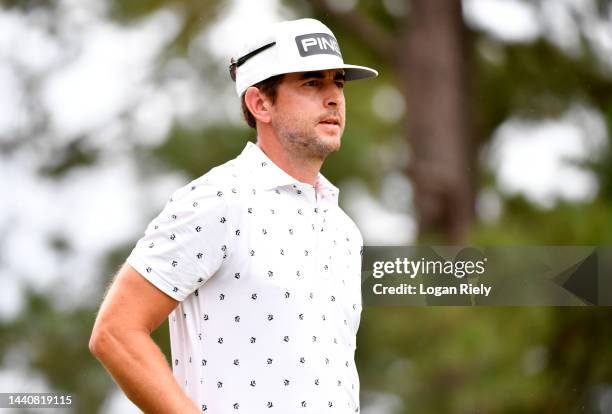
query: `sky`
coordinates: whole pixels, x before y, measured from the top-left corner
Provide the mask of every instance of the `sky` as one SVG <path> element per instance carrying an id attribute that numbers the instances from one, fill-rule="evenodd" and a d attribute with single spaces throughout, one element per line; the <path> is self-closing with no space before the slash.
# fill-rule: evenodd
<path id="1" fill-rule="evenodd" d="M 73 297 L 57 299 L 58 306 L 72 307 L 95 299 L 87 277 L 68 281 L 65 275 L 78 273 L 93 278 L 104 277 L 98 273 L 106 250 L 130 241 L 146 227 L 144 213 L 153 214 L 156 206 L 162 206 L 170 193 L 187 179 L 176 173 L 161 173 L 144 184 L 126 150 L 128 143 L 113 139 L 129 133 L 133 143 L 150 147 L 159 143 L 166 135 L 174 118 L 202 123 L 217 118 L 240 123 L 237 98 L 229 81 L 227 87 L 202 84 L 188 63 L 177 59 L 168 66 L 178 75 L 156 87 L 150 73 L 161 51 L 179 28 L 180 16 L 165 10 L 127 27 L 106 20 L 104 2 L 59 0 L 58 16 L 0 10 L 0 144 L 15 139 L 25 140 L 37 132 L 33 112 L 47 110 L 52 127 L 43 140 L 0 160 L 0 179 L 7 193 L 0 204 L 0 226 L 7 240 L 0 258 L 0 320 L 14 318 L 21 310 L 24 285 L 52 293 L 55 286 L 68 282 L 75 287 Z M 589 202 L 597 194 L 598 184 L 593 174 L 580 168 L 578 163 L 597 159 L 609 140 L 601 115 L 579 102 L 560 118 L 535 123 L 511 117 L 495 130 L 491 144 L 480 154 L 482 166 L 492 171 L 499 186 L 484 189 L 478 197 L 478 213 L 484 220 L 493 221 L 502 213 L 501 196 L 521 194 L 543 208 L 552 208 L 558 200 Z M 411 183 L 399 172 L 391 172 L 383 181 L 380 194 L 371 194 L 362 182 L 352 181 L 341 183 L 346 209 L 362 231 L 366 245 L 399 245 L 413 242 L 417 227 L 410 207 L 412 196 Z M 578 36 L 562 3 L 571 6 L 580 0 L 544 0 L 544 6 L 552 18 L 542 23 L 530 4 L 519 0 L 464 0 L 465 21 L 507 42 L 528 42 L 545 35 L 571 53 L 577 48 Z M 220 71 L 226 71 L 228 51 L 239 48 L 237 30 L 247 34 L 253 21 L 263 24 L 294 16 L 274 0 L 233 0 L 212 28 L 198 37 L 195 45 L 211 53 Z M 36 171 L 55 156 L 58 148 L 87 134 L 94 137 L 86 143 L 101 151 L 101 162 L 94 168 L 77 168 L 59 180 L 43 179 Z M 394 86 L 381 84 L 371 103 L 373 115 L 393 124 L 405 115 L 402 97 Z M 612 24 L 595 24 L 586 31 L 603 58 L 612 64 Z M 32 376 L 19 366 L 0 369 L 0 390 L 7 381 L 25 381 Z M 104 412 L 136 412 L 118 391 L 108 399 Z M 67 237 L 73 249 L 66 255 L 48 248 L 48 236 Z M 407 13 L 403 1 L 384 0 L 384 5 L 394 14 Z M 202 97 L 220 94 L 218 107 L 202 111 Z M 331 1 L 332 7 L 350 9 L 358 0 Z M 134 105 L 138 108 L 129 123 L 121 115 L 125 109 Z M 50 38 L 43 28 L 56 23 L 59 31 Z M 400 210 L 394 194 L 403 194 Z M 32 86 L 25 80 L 42 79 Z M 36 377 L 37 385 L 44 388 L 44 381 Z M 382 106 L 395 111 L 379 111 Z"/>

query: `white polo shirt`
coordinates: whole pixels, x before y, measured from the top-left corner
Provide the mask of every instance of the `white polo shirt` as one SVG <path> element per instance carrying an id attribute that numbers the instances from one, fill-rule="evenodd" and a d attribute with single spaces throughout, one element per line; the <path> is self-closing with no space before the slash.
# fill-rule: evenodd
<path id="1" fill-rule="evenodd" d="M 148 225 L 145 235 L 138 241 L 127 262 L 163 292 L 182 303 L 169 315 L 173 371 L 177 381 L 201 410 L 212 414 L 259 413 L 359 413 L 359 380 L 354 361 L 355 342 L 361 311 L 360 275 L 362 238 L 355 224 L 338 206 L 338 189 L 319 174 L 317 188 L 297 181 L 277 166 L 255 144 L 249 143 L 237 158 L 215 168 L 174 193 L 162 212 Z"/>

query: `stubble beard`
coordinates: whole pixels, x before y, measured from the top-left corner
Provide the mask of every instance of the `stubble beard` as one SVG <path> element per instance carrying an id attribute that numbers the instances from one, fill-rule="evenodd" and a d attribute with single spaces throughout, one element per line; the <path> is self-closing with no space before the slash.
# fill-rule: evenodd
<path id="1" fill-rule="evenodd" d="M 323 160 L 330 154 L 339 150 L 341 145 L 342 129 L 337 137 L 318 136 L 314 126 L 309 124 L 305 121 L 299 121 L 283 119 L 271 123 L 276 132 L 283 147 L 297 158 L 306 159 L 316 159 Z"/>

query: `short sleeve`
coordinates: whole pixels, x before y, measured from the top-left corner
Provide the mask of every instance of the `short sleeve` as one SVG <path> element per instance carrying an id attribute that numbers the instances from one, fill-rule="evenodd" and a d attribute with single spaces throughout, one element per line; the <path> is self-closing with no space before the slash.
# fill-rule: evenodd
<path id="1" fill-rule="evenodd" d="M 207 184 L 185 186 L 175 192 L 160 214 L 148 224 L 144 235 L 136 244 L 126 261 L 130 265 L 155 286 L 171 297 L 179 301 L 183 300 L 215 274 L 227 256 L 227 244 L 231 230 L 226 197 L 223 191 Z"/>

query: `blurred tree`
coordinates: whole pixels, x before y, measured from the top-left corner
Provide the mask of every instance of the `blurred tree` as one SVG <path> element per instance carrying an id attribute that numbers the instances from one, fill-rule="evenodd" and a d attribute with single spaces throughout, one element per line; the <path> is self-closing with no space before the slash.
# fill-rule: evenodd
<path id="1" fill-rule="evenodd" d="M 473 218 L 474 202 L 473 177 L 474 146 L 472 142 L 471 107 L 470 91 L 471 39 L 464 25 L 460 0 L 411 0 L 410 26 L 404 37 L 406 44 L 397 45 L 406 52 L 399 55 L 399 71 L 403 74 L 404 90 L 409 103 L 409 134 L 414 155 L 409 170 L 415 190 L 414 199 L 421 236 L 440 234 L 444 241 L 457 243 L 464 242 Z"/>

